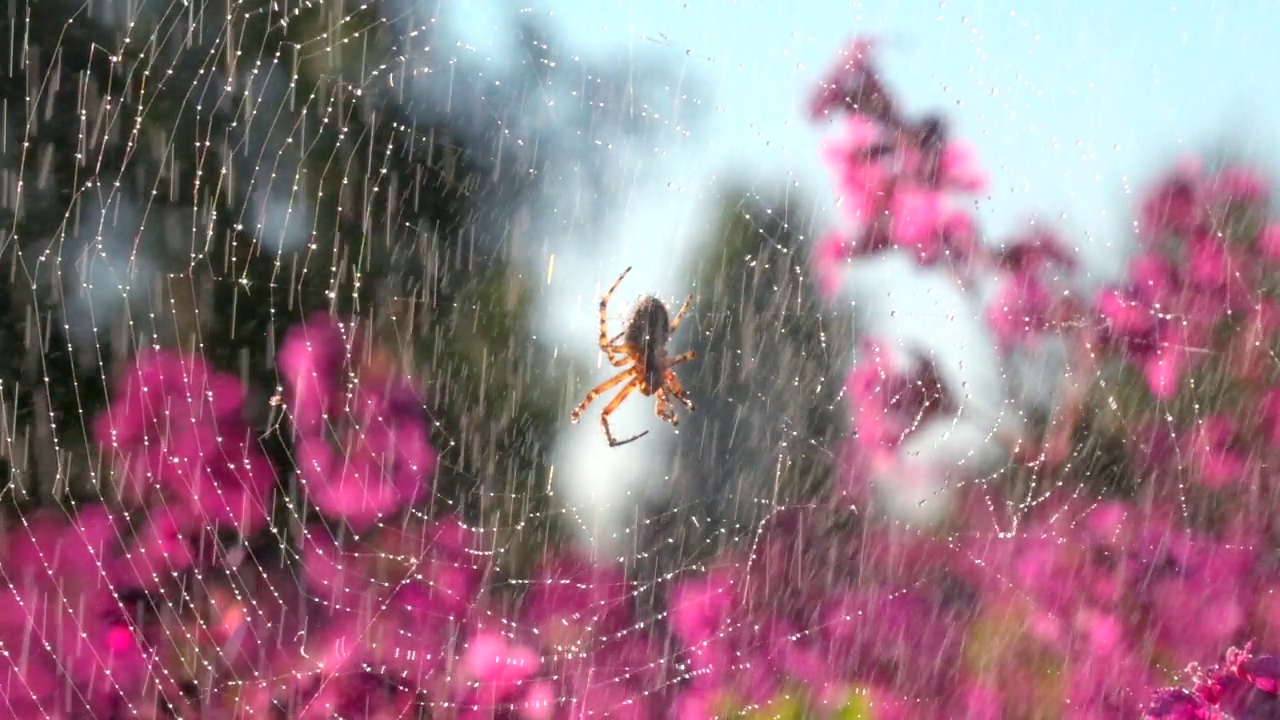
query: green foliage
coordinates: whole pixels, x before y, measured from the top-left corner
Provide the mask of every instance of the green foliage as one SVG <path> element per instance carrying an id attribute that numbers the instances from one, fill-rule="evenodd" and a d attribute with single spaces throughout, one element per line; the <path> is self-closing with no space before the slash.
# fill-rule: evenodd
<path id="1" fill-rule="evenodd" d="M 685 494 L 679 503 L 706 502 L 712 531 L 754 527 L 768 507 L 806 502 L 826 484 L 836 466 L 832 452 L 840 426 L 838 397 L 843 376 L 833 376 L 830 368 L 840 367 L 852 346 L 852 327 L 832 327 L 807 273 L 806 239 L 797 219 L 810 217 L 802 201 L 781 194 L 764 199 L 742 188 L 728 187 L 721 195 L 725 198 L 710 246 L 696 270 L 696 307 L 672 344 L 673 353 L 694 348 L 700 356 L 680 371 L 683 382 L 697 404 L 696 415 L 681 432 L 676 487 Z"/>

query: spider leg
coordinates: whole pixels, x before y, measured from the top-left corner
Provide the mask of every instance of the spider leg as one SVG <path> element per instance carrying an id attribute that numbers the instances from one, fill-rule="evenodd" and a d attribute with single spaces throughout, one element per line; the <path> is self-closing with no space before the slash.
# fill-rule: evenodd
<path id="1" fill-rule="evenodd" d="M 609 345 L 605 350 L 610 363 L 616 367 L 624 367 L 632 361 L 632 353 L 627 345 L 617 343 L 618 338 L 621 338 L 622 332 Z"/>
<path id="2" fill-rule="evenodd" d="M 696 358 L 697 356 L 696 351 L 688 351 L 671 359 L 666 367 L 671 368 Z"/>
<path id="3" fill-rule="evenodd" d="M 625 334 L 625 329 L 601 347 L 612 364 L 616 367 L 620 367 L 626 364 L 622 361 L 625 356 L 629 357 L 626 350 L 626 346 L 618 343 Z"/>
<path id="4" fill-rule="evenodd" d="M 601 422 L 607 439 L 611 447 L 616 447 L 630 443 L 648 434 L 648 430 L 622 440 L 618 440 L 613 436 L 608 419 L 609 415 L 617 409 L 627 397 L 633 393 L 639 386 L 638 382 L 633 382 L 622 389 L 614 399 L 606 406 L 601 415 Z"/>
<path id="5" fill-rule="evenodd" d="M 584 400 L 570 413 L 570 419 L 572 423 L 577 423 L 580 419 L 587 406 L 599 396 L 620 384 L 626 381 L 633 380 L 636 374 L 634 369 L 622 372 L 603 382 L 588 392 Z"/>
<path id="6" fill-rule="evenodd" d="M 682 305 L 673 318 L 670 325 L 670 329 L 673 333 L 677 329 L 682 319 L 686 314 L 689 309 L 693 299 L 693 295 L 691 293 L 685 300 Z"/>
<path id="7" fill-rule="evenodd" d="M 607 318 L 607 304 L 612 295 L 632 268 L 628 266 L 617 279 L 606 293 L 602 297 L 599 304 L 599 321 L 600 325 L 599 340 L 599 344 L 601 349 L 607 352 L 611 344 L 608 339 Z"/>
<path id="8" fill-rule="evenodd" d="M 669 368 L 664 372 L 664 391 L 674 397 L 691 412 L 695 411 L 694 405 L 683 388 L 678 376 Z"/>
<path id="9" fill-rule="evenodd" d="M 656 393 L 657 401 L 655 407 L 655 411 L 658 417 L 669 423 L 674 427 L 679 425 L 678 418 L 675 413 L 675 408 L 669 398 L 666 390 L 660 390 Z"/>

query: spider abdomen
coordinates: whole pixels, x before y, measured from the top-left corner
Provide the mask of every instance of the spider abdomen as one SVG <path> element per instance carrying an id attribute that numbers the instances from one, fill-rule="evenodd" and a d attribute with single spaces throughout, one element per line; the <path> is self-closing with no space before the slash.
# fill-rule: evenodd
<path id="1" fill-rule="evenodd" d="M 664 385 L 666 347 L 671 335 L 669 311 L 657 297 L 649 296 L 641 299 L 626 326 L 624 341 L 634 352 L 638 371 L 642 378 L 640 389 L 643 395 L 651 395 Z"/>

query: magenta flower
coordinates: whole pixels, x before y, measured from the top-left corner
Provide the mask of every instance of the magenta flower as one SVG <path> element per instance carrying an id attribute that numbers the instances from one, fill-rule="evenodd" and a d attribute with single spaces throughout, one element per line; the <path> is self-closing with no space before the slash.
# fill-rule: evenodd
<path id="1" fill-rule="evenodd" d="M 664 706 L 674 688 L 673 670 L 668 638 L 653 632 L 636 630 L 627 634 L 595 643 L 580 655 L 569 652 L 557 655 L 551 665 L 559 677 L 558 694 L 566 699 L 564 710 L 570 718 L 615 717 L 647 718 L 654 716 L 657 709 Z"/>
<path id="2" fill-rule="evenodd" d="M 987 323 L 994 334 L 998 346 L 1005 349 L 1026 345 L 1050 327 L 1050 312 L 1054 306 L 1054 298 L 1044 283 L 1034 276 L 1026 277 L 1011 274 L 1001 282 L 995 296 L 987 307 Z"/>
<path id="3" fill-rule="evenodd" d="M 1192 692 L 1181 689 L 1168 689 L 1157 692 L 1152 704 L 1147 708 L 1143 717 L 1147 720 L 1219 720 L 1222 716 L 1202 698 Z"/>
<path id="4" fill-rule="evenodd" d="M 1144 670 L 1141 656 L 1127 652 L 1104 656 L 1088 655 L 1077 658 L 1068 669 L 1069 674 L 1066 707 L 1070 708 L 1070 717 L 1086 720 L 1108 720 L 1112 718 L 1133 717 L 1141 710 L 1146 690 L 1153 686 L 1153 677 Z"/>
<path id="5" fill-rule="evenodd" d="M 856 38 L 850 45 L 849 49 L 841 53 L 842 59 L 819 85 L 818 89 L 810 101 L 810 113 L 812 117 L 818 118 L 846 108 L 860 97 L 867 88 L 867 75 L 872 72 L 870 63 L 873 49 L 873 42 L 868 38 Z"/>
<path id="6" fill-rule="evenodd" d="M 1016 274 L 1028 274 L 1037 276 L 1045 272 L 1056 269 L 1070 270 L 1076 267 L 1076 260 L 1055 233 L 1034 226 L 1031 230 L 1019 236 L 1007 246 L 996 253 L 996 262 L 998 266 Z"/>
<path id="7" fill-rule="evenodd" d="M 1206 672 L 1196 672 L 1194 690 L 1171 688 L 1158 691 L 1143 717 L 1152 720 L 1263 720 L 1280 716 L 1280 697 L 1276 693 L 1277 683 L 1280 683 L 1280 668 L 1275 656 L 1254 656 L 1249 645 L 1242 650 L 1233 648 L 1228 651 L 1224 662 Z"/>
<path id="8" fill-rule="evenodd" d="M 864 339 L 861 353 L 846 382 L 846 391 L 852 411 L 854 427 L 858 443 L 870 451 L 878 453 L 892 452 L 913 432 L 936 415 L 951 412 L 951 403 L 933 364 L 926 359 L 916 358 L 913 369 L 905 372 L 894 367 L 893 359 L 879 343 Z"/>
<path id="9" fill-rule="evenodd" d="M 1141 589 L 1146 598 L 1150 636 L 1160 645 L 1163 654 L 1173 661 L 1185 664 L 1201 659 L 1206 648 L 1219 647 L 1239 640 L 1248 620 L 1246 601 L 1250 590 L 1250 574 L 1256 560 L 1256 552 L 1248 548 L 1259 545 L 1255 538 L 1242 537 L 1233 542 L 1217 542 L 1203 535 L 1169 529 L 1162 530 L 1155 524 L 1143 528 L 1145 550 L 1142 555 L 1151 574 Z"/>
<path id="10" fill-rule="evenodd" d="M 945 208 L 941 194 L 935 191 L 900 184 L 893 192 L 890 204 L 890 212 L 892 219 L 892 237 L 897 244 L 904 247 L 916 249 L 921 254 L 931 254 L 928 243 L 937 236 Z"/>
<path id="11" fill-rule="evenodd" d="M 1110 289 L 1102 291 L 1094 306 L 1102 322 L 1100 335 L 1103 344 L 1119 352 L 1124 361 L 1141 369 L 1153 394 L 1160 399 L 1171 399 L 1180 387 L 1182 379 L 1196 364 L 1192 349 L 1207 345 L 1209 333 L 1225 312 L 1225 304 L 1200 297 L 1186 289 L 1176 268 L 1165 259 L 1153 255 L 1141 255 L 1130 266 L 1130 284 L 1123 290 Z"/>
<path id="12" fill-rule="evenodd" d="M 736 573 L 733 569 L 725 567 L 709 571 L 700 577 L 687 579 L 676 585 L 669 599 L 669 621 L 674 635 L 688 647 L 693 647 L 713 639 L 718 635 L 721 625 L 729 618 L 730 610 L 737 605 Z"/>
<path id="13" fill-rule="evenodd" d="M 475 681 L 492 687 L 496 699 L 502 699 L 514 693 L 519 686 L 537 672 L 541 663 L 540 655 L 531 647 L 517 643 L 497 632 L 489 631 L 474 635 L 466 646 L 461 658 L 463 676 L 467 682 Z"/>
<path id="14" fill-rule="evenodd" d="M 339 395 L 335 389 L 341 385 L 351 342 L 340 324 L 323 314 L 317 314 L 290 329 L 282 343 L 276 358 L 276 365 L 283 381 L 289 391 L 289 408 L 291 419 L 300 432 L 312 433 L 321 431 L 327 418 L 340 412 Z"/>
<path id="15" fill-rule="evenodd" d="M 1185 166 L 1176 170 L 1157 185 L 1142 202 L 1139 223 L 1139 227 L 1144 237 L 1150 240 L 1157 240 L 1166 235 L 1186 235 L 1193 231 L 1203 220 L 1202 182 L 1198 169 L 1190 166 Z"/>
<path id="16" fill-rule="evenodd" d="M 1260 230 L 1257 240 L 1257 245 L 1262 254 L 1269 259 L 1274 260 L 1280 260 L 1280 222 L 1270 222 Z"/>
<path id="17" fill-rule="evenodd" d="M 417 393 L 384 362 L 385 357 L 352 328 L 342 326 L 326 316 L 318 315 L 290 330 L 281 347 L 279 365 L 286 387 L 286 402 L 298 432 L 296 443 L 298 476 L 309 501 L 326 514 L 362 529 L 419 501 L 429 492 L 429 478 L 435 467 L 436 456 L 429 443 L 427 422 Z M 357 368 L 353 359 L 372 358 Z"/>
<path id="18" fill-rule="evenodd" d="M 537 630 L 544 642 L 559 651 L 582 646 L 594 637 L 608 638 L 621 633 L 634 623 L 631 601 L 633 588 L 626 580 L 621 568 L 596 564 L 571 551 L 545 559 L 535 571 L 522 614 L 528 626 Z"/>
<path id="19" fill-rule="evenodd" d="M 837 297 L 850 261 L 854 257 L 853 242 L 840 231 L 830 231 L 815 243 L 811 262 L 813 266 L 819 289 L 823 296 L 829 299 Z"/>
<path id="20" fill-rule="evenodd" d="M 369 600 L 401 608 L 418 622 L 438 623 L 443 619 L 459 622 L 475 605 L 491 558 L 480 551 L 478 533 L 465 527 L 457 518 L 447 517 L 426 524 L 412 523 L 403 527 L 380 530 L 375 537 L 341 547 L 327 531 L 316 527 L 304 533 L 302 554 L 307 572 L 306 583 L 309 592 L 335 610 L 355 610 L 365 607 Z"/>
<path id="21" fill-rule="evenodd" d="M 941 158 L 939 171 L 941 184 L 948 189 L 958 192 L 974 194 L 984 191 L 987 185 L 987 176 L 977 160 L 976 151 L 971 144 L 963 141 L 951 141 L 944 147 Z"/>
<path id="22" fill-rule="evenodd" d="M 1260 434 L 1272 449 L 1280 449 L 1280 388 L 1272 388 L 1267 390 L 1260 402 Z"/>
<path id="23" fill-rule="evenodd" d="M 750 612 L 738 595 L 741 577 L 739 569 L 726 565 L 705 573 L 702 577 L 680 581 L 673 590 L 668 603 L 671 628 L 682 649 L 689 683 L 681 692 L 677 702 L 690 717 L 698 717 L 695 713 L 717 708 L 722 703 L 739 707 L 753 707 L 765 704 L 775 697 L 780 690 L 783 677 L 768 654 L 768 637 L 759 632 L 769 615 Z"/>
<path id="24" fill-rule="evenodd" d="M 840 130 L 829 144 L 824 145 L 824 158 L 834 174 L 841 199 L 841 209 L 844 216 L 854 223 L 866 223 L 872 221 L 875 210 L 883 203 L 882 199 L 889 190 L 894 176 L 880 152 L 882 130 L 877 124 L 859 114 L 846 117 Z"/>
<path id="25" fill-rule="evenodd" d="M 168 443 L 167 464 L 157 477 L 171 483 L 163 501 L 170 506 L 180 504 L 188 506 L 198 517 L 192 520 L 203 525 L 234 529 L 247 536 L 265 527 L 269 519 L 271 496 L 276 480 L 274 468 L 251 436 L 249 428 L 242 422 L 231 422 L 220 428 L 199 425 L 186 432 L 175 434 Z"/>
<path id="26" fill-rule="evenodd" d="M 542 667 L 542 658 L 535 648 L 491 629 L 481 629 L 468 639 L 459 659 L 459 672 L 455 678 L 459 685 L 460 699 L 457 705 L 470 713 L 483 712 L 486 718 L 499 709 L 512 709 L 519 718 L 542 718 L 548 716 L 546 682 L 535 679 Z"/>
<path id="27" fill-rule="evenodd" d="M 1250 168 L 1232 164 L 1218 172 L 1209 183 L 1211 189 L 1212 201 L 1215 205 L 1239 204 L 1250 205 L 1264 202 L 1271 190 L 1267 181 L 1260 173 Z"/>
<path id="28" fill-rule="evenodd" d="M 1195 431 L 1194 457 L 1199 471 L 1195 478 L 1203 485 L 1213 489 L 1220 489 L 1241 482 L 1248 466 L 1247 448 L 1239 439 L 1234 422 L 1226 416 L 1218 415 L 1200 420 Z"/>
<path id="29" fill-rule="evenodd" d="M 110 570 L 102 561 L 112 556 L 119 542 L 117 521 L 101 506 L 87 510 L 68 523 L 60 513 L 42 513 L 7 531 L 4 541 L 5 552 L 0 563 L 0 643 L 17 657 L 29 647 L 33 663 L 51 662 L 91 707 L 108 708 L 121 698 L 138 698 L 150 677 L 151 661 L 141 632 L 115 597 L 111 583 L 121 580 L 121 574 Z M 43 694 L 38 668 L 31 676 L 33 696 Z"/>
<path id="30" fill-rule="evenodd" d="M 63 680 L 56 670 L 56 663 L 39 652 L 28 652 L 24 658 L 23 649 L 27 642 L 23 635 L 18 633 L 7 636 L 0 631 L 0 695 L 6 707 L 7 717 L 16 718 L 47 718 L 59 720 L 68 720 L 73 717 L 91 717 L 91 709 L 83 706 L 83 700 L 74 692 L 66 692 Z M 69 695 L 74 708 L 64 709 L 64 700 Z"/>
<path id="31" fill-rule="evenodd" d="M 169 350 L 138 355 L 123 375 L 110 408 L 94 420 L 94 434 L 100 446 L 114 450 L 122 460 L 126 495 L 145 502 L 157 496 L 170 504 L 184 504 L 203 514 L 209 524 L 236 529 L 247 535 L 265 526 L 275 477 L 270 464 L 252 440 L 252 434 L 242 417 L 244 389 L 236 377 L 210 369 L 199 358 L 186 358 Z"/>
<path id="32" fill-rule="evenodd" d="M 94 420 L 94 435 L 100 445 L 131 450 L 140 446 L 163 445 L 171 436 L 185 432 L 189 426 L 216 426 L 222 422 L 233 422 L 239 419 L 245 392 L 234 376 L 210 370 L 199 357 L 184 357 L 172 351 L 154 351 L 141 354 L 127 367 L 116 388 L 115 396 L 108 410 Z"/>
<path id="33" fill-rule="evenodd" d="M 871 44 L 859 40 L 849 58 L 823 86 L 815 102 L 815 116 L 841 111 L 845 122 L 833 142 L 824 147 L 827 163 L 832 167 L 840 197 L 841 214 L 855 230 L 848 235 L 838 234 L 825 238 L 815 256 L 824 293 L 832 293 L 832 266 L 844 260 L 900 247 L 922 264 L 931 265 L 944 259 L 963 260 L 978 252 L 977 234 L 970 214 L 950 207 L 948 193 L 977 193 L 986 182 L 969 146 L 949 140 L 940 121 L 930 118 L 912 124 L 900 116 L 870 65 Z"/>

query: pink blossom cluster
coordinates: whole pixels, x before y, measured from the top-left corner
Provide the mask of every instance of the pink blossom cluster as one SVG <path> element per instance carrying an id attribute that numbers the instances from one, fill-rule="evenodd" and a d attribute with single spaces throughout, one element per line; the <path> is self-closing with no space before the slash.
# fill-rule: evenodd
<path id="1" fill-rule="evenodd" d="M 1216 658 L 1223 648 L 1255 638 L 1277 644 L 1276 592 L 1280 569 L 1267 553 L 1279 537 L 1269 510 L 1279 498 L 1266 479 L 1280 439 L 1280 388 L 1271 369 L 1280 338 L 1274 283 L 1280 227 L 1269 211 L 1270 187 L 1258 173 L 1231 163 L 1212 171 L 1184 163 L 1159 181 L 1137 208 L 1138 251 L 1121 282 L 1090 295 L 1082 293 L 1081 269 L 1057 232 L 1037 226 L 998 249 L 990 249 L 974 224 L 953 220 L 946 197 L 981 187 L 958 179 L 983 177 L 970 151 L 947 163 L 943 121 L 906 119 L 878 73 L 870 41 L 859 40 L 815 95 L 813 116 L 841 123 L 828 153 L 840 197 L 841 227 L 818 242 L 813 256 L 819 283 L 833 295 L 851 258 L 893 250 L 951 272 L 973 299 L 1003 359 L 1031 352 L 1052 336 L 1067 348 L 1069 382 L 1089 387 L 1097 376 L 1118 386 L 1146 388 L 1147 398 L 1120 408 L 1131 468 L 1144 482 L 1135 496 L 1102 500 L 1086 485 L 1016 512 L 1016 531 L 993 537 L 992 527 L 1011 522 L 1000 486 L 969 487 L 960 496 L 944 530 L 951 536 L 976 539 L 946 543 L 975 601 L 970 614 L 948 624 L 968 648 L 946 692 L 947 710 L 928 710 L 904 679 L 880 688 L 913 700 L 907 717 L 1134 717 L 1155 688 L 1169 683 L 1187 664 Z M 841 452 L 846 492 L 862 493 L 869 472 L 892 482 L 893 459 L 920 426 L 958 416 L 956 397 L 927 358 L 889 351 L 889 337 L 863 337 L 845 388 L 850 434 Z M 1051 480 L 1067 461 L 1080 418 L 1116 412 L 1115 398 L 1066 385 L 1045 437 L 1021 437 L 1012 458 L 1034 464 L 1034 477 Z M 916 592 L 930 586 L 925 577 L 907 569 L 896 580 Z M 1264 717 L 1265 711 L 1223 711 L 1222 717 Z M 980 296 L 976 281 L 994 278 L 994 292 Z M 1192 412 L 1176 412 L 1167 404 L 1181 398 Z M 912 191 L 928 193 L 929 203 L 914 202 Z"/>
<path id="2" fill-rule="evenodd" d="M 820 239 L 816 252 L 821 260 L 817 268 L 820 285 L 829 295 L 837 290 L 844 261 L 897 248 L 908 252 L 924 264 L 964 260 L 974 251 L 975 229 L 972 215 L 962 208 L 956 198 L 980 192 L 987 181 L 973 161 L 973 151 L 967 144 L 949 138 L 945 123 L 933 116 L 916 121 L 904 117 L 874 69 L 871 42 L 859 40 L 848 53 L 846 62 L 837 67 L 823 84 L 812 106 L 814 117 L 834 117 L 841 130 L 824 149 L 837 183 L 843 225 Z"/>
<path id="3" fill-rule="evenodd" d="M 324 513 L 361 528 L 369 525 L 423 499 L 431 487 L 422 479 L 433 471 L 436 459 L 428 438 L 428 427 L 421 403 L 405 378 L 395 371 L 395 363 L 353 323 L 345 325 L 325 315 L 315 316 L 293 328 L 282 342 L 277 364 L 286 388 L 285 401 L 296 432 L 295 442 L 299 480 L 307 499 Z"/>
<path id="4" fill-rule="evenodd" d="M 1242 650 L 1233 648 L 1228 651 L 1224 662 L 1207 671 L 1197 671 L 1193 690 L 1174 688 L 1161 691 L 1144 716 L 1152 720 L 1258 720 L 1280 716 L 1280 657 L 1268 655 L 1258 656 L 1253 654 L 1251 645 Z"/>
<path id="5" fill-rule="evenodd" d="M 298 487 L 320 516 L 289 503 L 289 518 L 302 521 L 283 548 L 284 530 L 270 523 L 281 475 L 258 446 L 244 418 L 245 391 L 236 378 L 176 352 L 142 353 L 116 385 L 113 406 L 95 423 L 98 441 L 113 454 L 119 499 L 73 512 L 47 509 L 19 518 L 0 541 L 0 603 L 0 694 L 8 717 L 106 717 L 321 718 L 432 716 L 479 718 L 656 717 L 666 711 L 672 671 L 670 640 L 634 617 L 634 587 L 617 567 L 596 565 L 570 550 L 550 550 L 517 599 L 503 592 L 487 537 L 450 514 L 431 520 L 406 509 L 424 497 L 435 461 L 419 396 L 388 356 L 352 327 L 318 315 L 291 329 L 281 344 L 278 365 L 284 380 L 283 404 L 291 419 Z"/>
<path id="6" fill-rule="evenodd" d="M 1274 337 L 1279 328 L 1275 300 L 1262 291 L 1275 266 L 1275 238 L 1280 236 L 1280 225 L 1256 222 L 1266 208 L 1268 189 L 1259 177 L 1233 165 L 1212 174 L 1187 164 L 1165 177 L 1143 203 L 1137 227 L 1142 243 L 1139 255 L 1131 261 L 1125 284 L 1104 290 L 1095 301 L 1103 343 L 1140 371 L 1152 395 L 1164 401 L 1175 396 L 1187 378 L 1211 353 L 1204 352 L 1215 345 L 1215 334 L 1228 323 L 1258 327 L 1257 334 Z"/>

